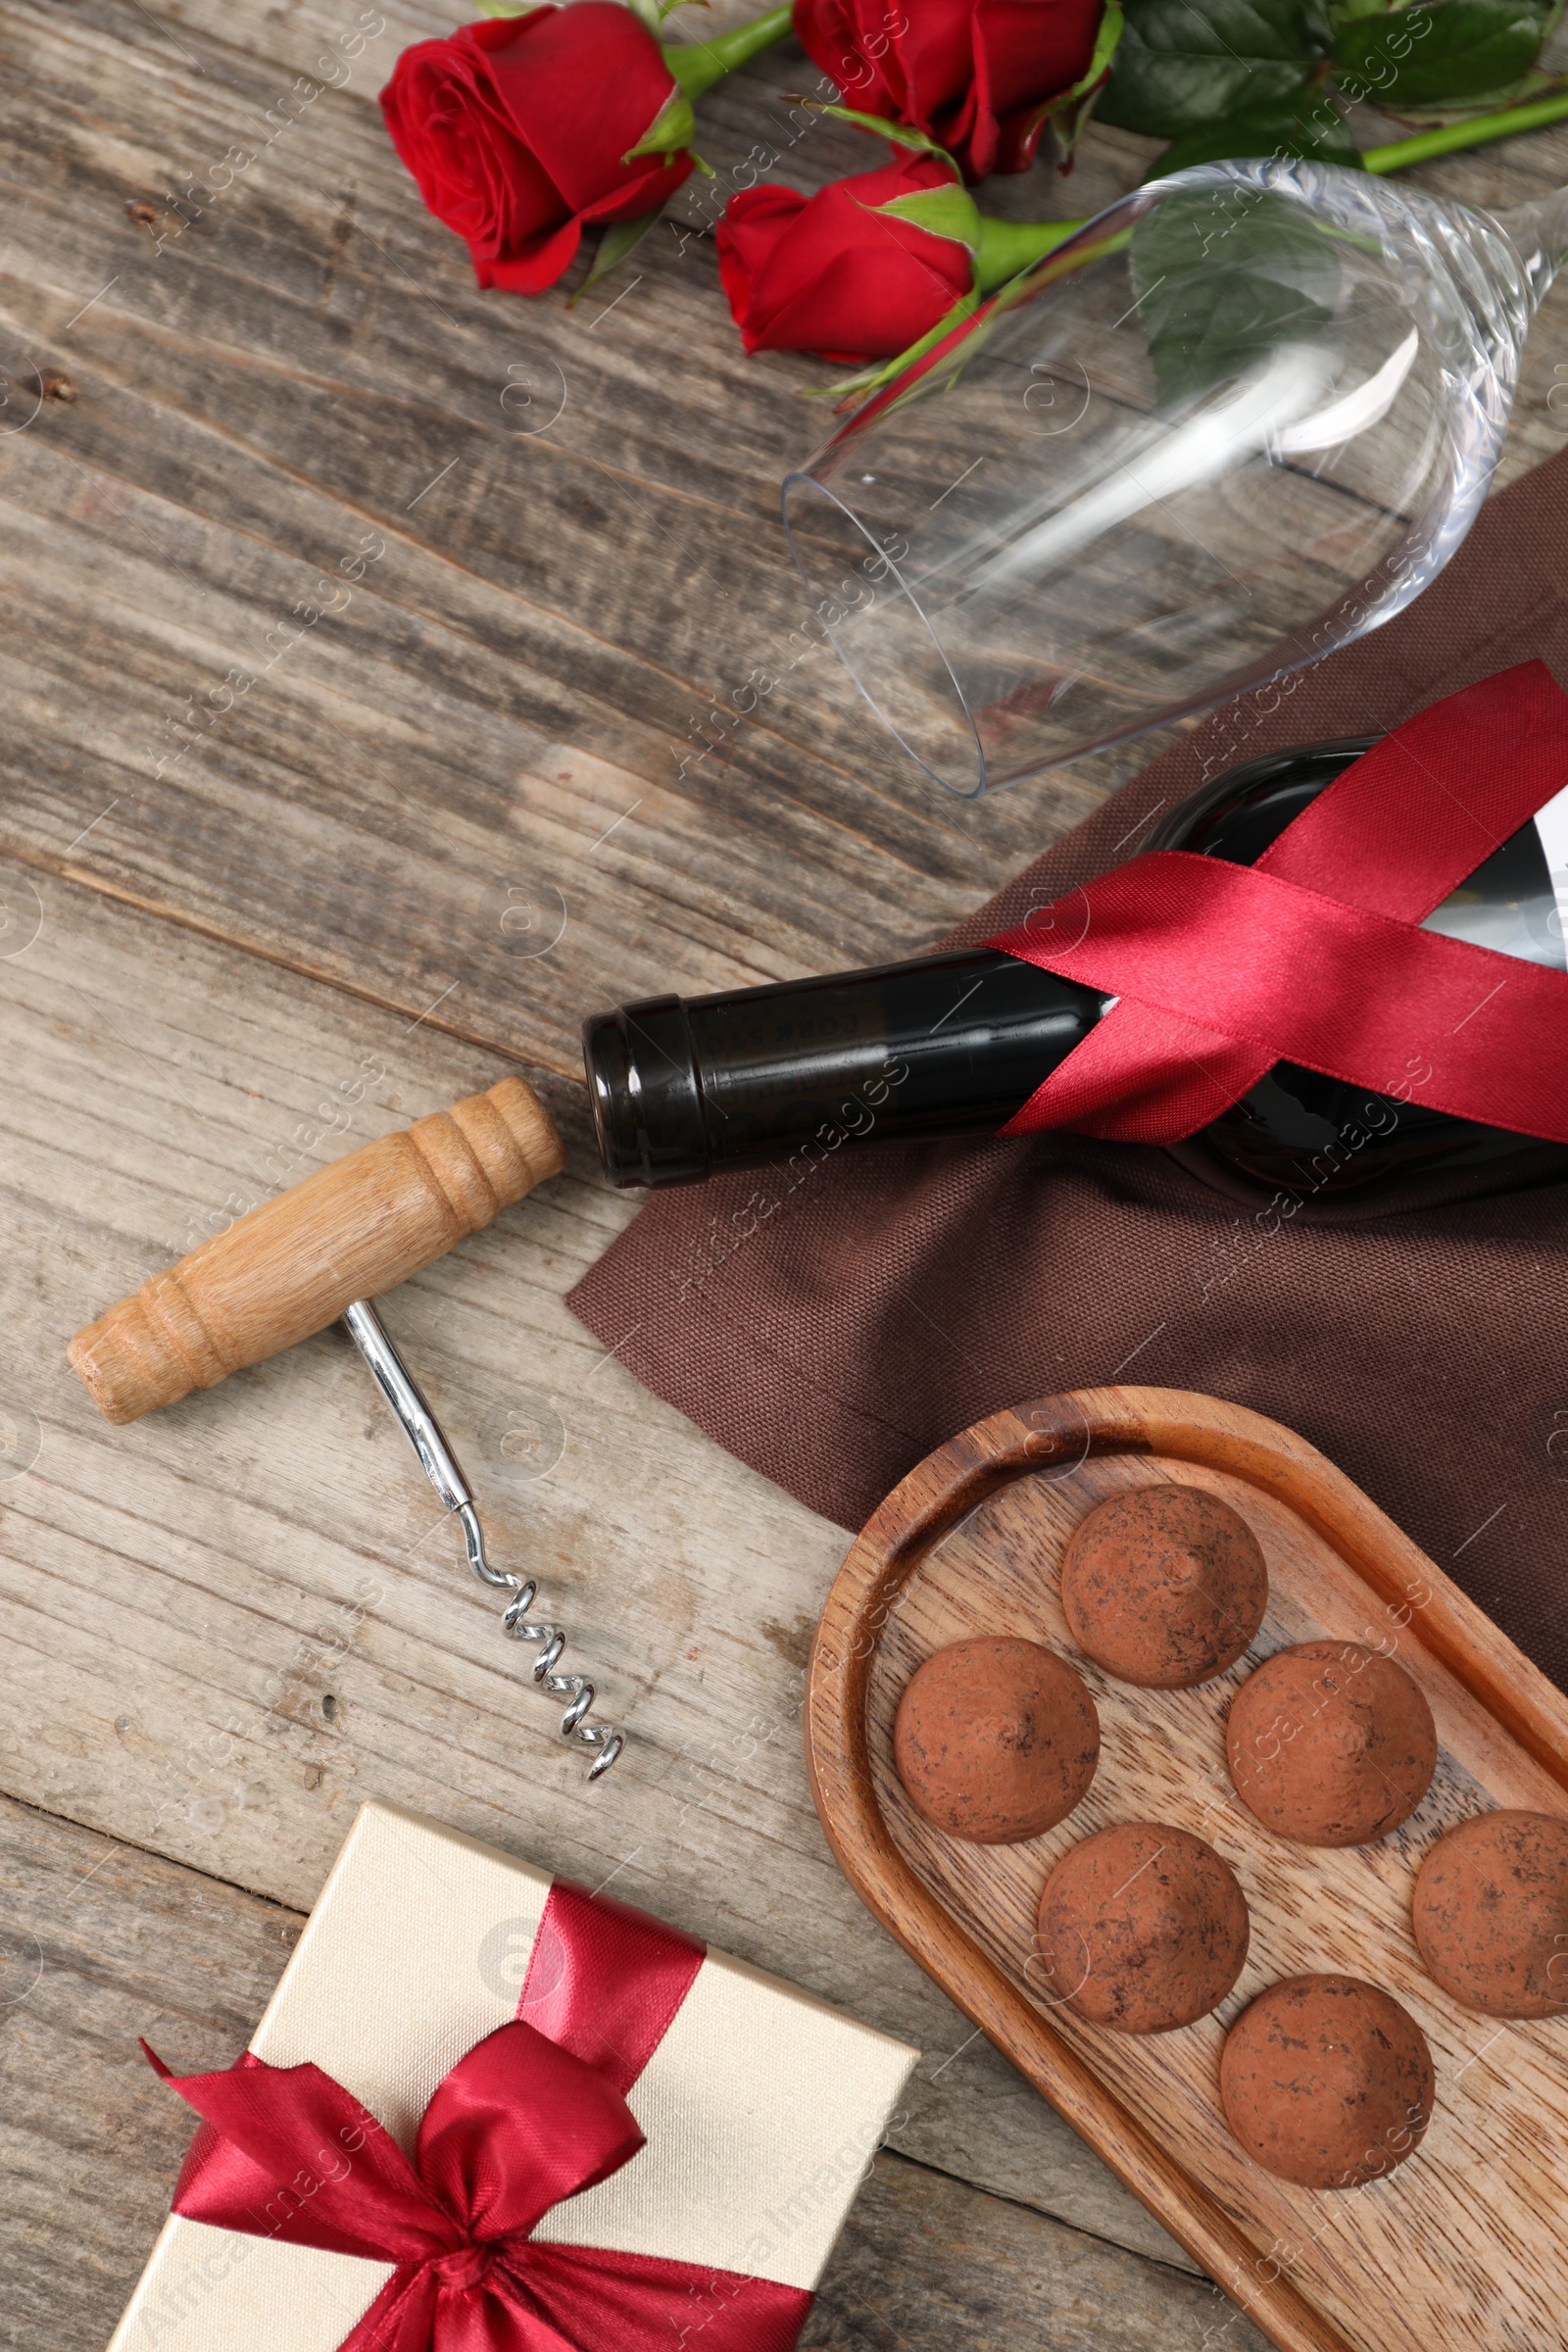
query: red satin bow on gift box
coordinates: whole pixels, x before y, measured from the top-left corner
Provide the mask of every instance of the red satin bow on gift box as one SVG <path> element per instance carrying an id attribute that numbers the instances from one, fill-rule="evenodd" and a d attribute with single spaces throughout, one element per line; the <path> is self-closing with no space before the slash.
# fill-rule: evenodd
<path id="1" fill-rule="evenodd" d="M 643 1914 L 558 1883 L 551 1887 L 514 2021 L 481 2039 L 442 2080 L 423 2114 L 412 2160 L 347 2089 L 313 2063 L 277 2069 L 246 2053 L 229 2071 L 174 2079 L 149 2049 L 152 2065 L 204 2118 L 175 2187 L 173 2211 L 221 2228 L 395 2265 L 394 2275 L 342 2342 L 339 2352 L 670 2352 L 699 2331 L 705 2352 L 790 2352 L 813 2299 L 806 2291 L 706 2266 L 536 2239 L 531 2233 L 547 2211 L 633 2160 L 646 2140 L 624 2098 L 671 2023 L 702 1964 L 705 1948 Z"/>
<path id="2" fill-rule="evenodd" d="M 1321 792 L 1250 867 L 1180 851 L 1141 855 L 1061 898 L 987 945 L 1119 1000 L 1001 1131 L 1014 1136 L 1061 1127 L 1119 1141 L 1173 1144 L 1218 1116 L 1281 1059 L 1476 1123 L 1568 1144 L 1568 974 L 1418 927 L 1495 850 L 1568 782 L 1568 698 L 1536 661 L 1493 676 L 1431 707 L 1385 738 Z"/>

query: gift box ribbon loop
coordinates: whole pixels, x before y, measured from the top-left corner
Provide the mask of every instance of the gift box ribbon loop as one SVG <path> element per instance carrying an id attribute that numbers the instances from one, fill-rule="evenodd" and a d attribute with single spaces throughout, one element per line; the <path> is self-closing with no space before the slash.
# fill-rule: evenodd
<path id="1" fill-rule="evenodd" d="M 1484 1125 L 1568 1144 L 1568 973 L 1419 927 L 1503 842 L 1568 784 L 1568 700 L 1543 662 L 1530 662 L 1445 698 L 1386 737 L 1323 790 L 1250 867 L 1187 852 L 1145 852 L 1050 905 L 987 945 L 1118 1000 L 1001 1131 L 1009 1136 L 1064 1127 L 1111 1140 L 1169 1145 L 1190 1135 L 1235 1103 L 1281 1058 L 1368 1091 Z"/>
<path id="2" fill-rule="evenodd" d="M 423 2112 L 412 2158 L 344 2086 L 313 2063 L 277 2069 L 246 2052 L 231 2069 L 177 2079 L 147 2049 L 153 2067 L 204 2118 L 175 2187 L 173 2211 L 221 2228 L 394 2265 L 393 2276 L 342 2341 L 340 2352 L 664 2352 L 700 2328 L 706 2352 L 790 2352 L 812 2302 L 807 2291 L 698 2264 L 534 2238 L 533 2231 L 549 2210 L 627 2165 L 646 2143 L 626 2097 L 677 2012 L 703 1963 L 704 1947 L 641 1913 L 556 1882 L 551 1889 L 529 1958 L 517 2018 L 482 2038 L 444 2077 Z"/>

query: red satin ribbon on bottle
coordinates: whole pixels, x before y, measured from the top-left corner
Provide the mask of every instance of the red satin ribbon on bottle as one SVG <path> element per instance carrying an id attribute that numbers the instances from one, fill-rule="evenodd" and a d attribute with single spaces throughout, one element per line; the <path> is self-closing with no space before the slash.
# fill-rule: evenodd
<path id="1" fill-rule="evenodd" d="M 1568 700 L 1543 662 L 1530 662 L 1444 699 L 1386 737 L 1320 793 L 1250 867 L 1180 851 L 1141 854 L 984 944 L 1119 1000 L 1000 1132 L 1012 1137 L 1063 1126 L 1107 1139 L 1167 1145 L 1216 1118 L 1281 1059 L 1463 1119 L 1568 1144 L 1568 973 L 1420 929 L 1422 921 L 1568 782 Z"/>
<path id="2" fill-rule="evenodd" d="M 557 1882 L 549 1894 L 514 2020 L 476 2043 L 437 2086 L 419 2125 L 413 2161 L 345 2088 L 313 2063 L 278 2070 L 247 2053 L 228 2071 L 174 2079 L 149 2049 L 151 2064 L 204 2119 L 175 2186 L 173 2211 L 218 2227 L 395 2265 L 394 2275 L 343 2341 L 339 2352 L 666 2352 L 700 2330 L 705 2352 L 791 2352 L 812 2301 L 808 2292 L 707 2266 L 535 2239 L 531 2233 L 550 2208 L 619 2170 L 646 2142 L 624 2097 L 659 2044 L 702 1965 L 704 1947 L 639 1912 Z"/>

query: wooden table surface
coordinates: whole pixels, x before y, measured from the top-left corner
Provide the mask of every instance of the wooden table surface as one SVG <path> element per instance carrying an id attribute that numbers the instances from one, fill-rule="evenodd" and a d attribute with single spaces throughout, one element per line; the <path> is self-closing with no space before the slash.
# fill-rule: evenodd
<path id="1" fill-rule="evenodd" d="M 1147 756 L 1148 745 L 969 809 L 905 782 L 803 619 L 775 514 L 778 474 L 816 435 L 809 361 L 743 358 L 717 290 L 707 182 L 580 308 L 476 292 L 462 246 L 424 214 L 385 139 L 374 98 L 401 45 L 461 21 L 450 0 L 6 0 L 1 9 L 0 482 L 6 704 L 0 822 L 0 1177 L 6 1206 L 0 1384 L 0 2342 L 92 2352 L 107 2338 L 168 2204 L 187 2120 L 136 2052 L 143 2033 L 178 2072 L 226 2063 L 244 2044 L 361 1799 L 384 1794 L 654 1910 L 922 2045 L 927 2056 L 830 2269 L 809 2341 L 847 2347 L 1187 2347 L 1258 2344 L 1175 2246 L 861 1912 L 829 1860 L 806 1786 L 798 1722 L 806 1646 L 846 1540 L 652 1399 L 565 1311 L 562 1296 L 636 1209 L 597 1177 L 575 1039 L 584 1011 L 643 992 L 734 985 L 917 951 Z M 338 1332 L 122 1432 L 100 1422 L 63 1354 L 75 1327 L 281 1182 L 520 1065 L 551 1101 L 570 1145 L 567 1174 L 388 1299 L 385 1312 L 469 1469 L 499 1557 L 532 1569 L 629 1746 L 592 1792 L 506 1643 L 408 1449 Z M 771 175 L 809 186 L 872 160 L 856 133 L 786 111 L 815 75 L 791 44 L 704 102 L 702 144 L 728 188 Z M 1087 211 L 1141 175 L 1149 144 L 1096 131 L 1070 182 L 1041 170 L 987 196 L 1015 217 Z M 1532 342 L 1504 475 L 1553 452 L 1568 400 L 1568 298 L 1554 296 Z M 1513 202 L 1568 179 L 1568 135 L 1537 134 L 1417 175 L 1475 202 Z"/>

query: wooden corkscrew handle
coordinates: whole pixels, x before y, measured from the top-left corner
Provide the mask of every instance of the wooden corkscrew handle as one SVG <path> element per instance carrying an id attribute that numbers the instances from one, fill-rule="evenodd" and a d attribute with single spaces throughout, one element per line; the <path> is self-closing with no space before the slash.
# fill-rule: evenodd
<path id="1" fill-rule="evenodd" d="M 123 1424 L 272 1355 L 336 1319 L 351 1302 L 388 1291 L 474 1232 L 564 1165 L 561 1139 L 546 1109 L 524 1081 L 511 1077 L 393 1135 L 369 1142 L 250 1211 L 74 1336 L 69 1360 L 109 1421 Z"/>

